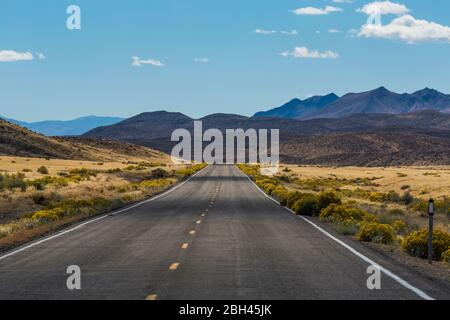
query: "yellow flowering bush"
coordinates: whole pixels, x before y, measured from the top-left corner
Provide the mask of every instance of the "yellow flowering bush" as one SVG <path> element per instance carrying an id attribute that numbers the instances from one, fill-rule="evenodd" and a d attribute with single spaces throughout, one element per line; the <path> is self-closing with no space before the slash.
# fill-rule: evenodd
<path id="1" fill-rule="evenodd" d="M 429 233 L 427 229 L 423 229 L 412 233 L 403 239 L 402 246 L 405 251 L 412 256 L 417 257 L 424 259 L 428 258 L 428 239 Z M 443 257 L 443 254 L 449 250 L 450 244 L 450 234 L 445 231 L 440 229 L 436 229 L 433 233 L 433 259 L 440 261 Z"/>
<path id="2" fill-rule="evenodd" d="M 387 224 L 383 224 L 376 222 L 371 222 L 367 223 L 363 223 L 359 231 L 356 235 L 356 239 L 359 241 L 380 243 L 385 244 L 389 244 L 393 242 L 395 238 L 395 233 L 393 227 Z"/>

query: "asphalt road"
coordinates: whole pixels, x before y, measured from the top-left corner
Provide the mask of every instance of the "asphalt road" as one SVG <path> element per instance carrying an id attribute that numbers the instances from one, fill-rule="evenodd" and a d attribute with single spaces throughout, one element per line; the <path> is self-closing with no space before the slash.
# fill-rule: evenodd
<path id="1" fill-rule="evenodd" d="M 269 199 L 234 166 L 210 166 L 174 191 L 127 211 L 84 224 L 47 240 L 35 243 L 0 257 L 0 299 L 186 299 L 190 300 L 209 299 L 422 299 L 424 294 L 434 298 L 450 299 L 448 288 L 433 282 L 381 256 L 359 244 L 342 240 L 352 248 L 345 247 L 303 219 L 295 216 Z M 368 290 L 367 285 L 367 269 L 370 265 L 364 258 L 370 258 L 393 273 L 390 277 L 383 272 L 381 278 L 382 290 Z M 81 268 L 81 290 L 67 290 L 66 281 L 69 276 L 66 271 L 72 264 Z M 352 252 L 353 247 L 358 253 Z"/>

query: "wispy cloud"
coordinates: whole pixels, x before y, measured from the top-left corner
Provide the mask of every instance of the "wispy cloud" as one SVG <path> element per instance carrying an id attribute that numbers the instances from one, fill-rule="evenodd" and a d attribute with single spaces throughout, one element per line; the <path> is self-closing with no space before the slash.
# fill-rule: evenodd
<path id="1" fill-rule="evenodd" d="M 340 30 L 332 28 L 327 30 L 329 31 L 327 32 L 332 33 L 340 33 Z"/>
<path id="2" fill-rule="evenodd" d="M 328 50 L 323 52 L 319 52 L 318 50 L 311 50 L 306 47 L 302 46 L 303 47 L 296 47 L 293 51 L 289 51 L 283 52 L 280 54 L 284 57 L 302 58 L 319 59 L 335 59 L 339 58 L 339 54 L 336 52 Z"/>
<path id="3" fill-rule="evenodd" d="M 279 33 L 280 34 L 285 35 L 289 35 L 293 36 L 298 35 L 298 31 L 297 30 L 293 30 L 289 31 L 283 30 L 279 31 L 275 30 L 271 30 L 259 29 L 259 28 L 254 31 L 256 34 L 267 35 L 271 35 Z"/>
<path id="4" fill-rule="evenodd" d="M 46 57 L 43 53 L 37 52 L 36 55 L 38 59 L 42 60 L 46 59 Z"/>
<path id="5" fill-rule="evenodd" d="M 34 55 L 30 52 L 19 52 L 11 50 L 0 50 L 0 62 L 12 62 L 25 61 L 29 61 L 34 60 Z"/>
<path id="6" fill-rule="evenodd" d="M 161 61 L 153 59 L 142 59 L 136 56 L 133 56 L 132 59 L 132 66 L 139 67 L 140 67 L 143 65 L 149 65 L 157 67 L 163 67 L 166 65 L 161 62 Z"/>
<path id="7" fill-rule="evenodd" d="M 267 30 L 261 29 L 257 29 L 254 31 L 256 34 L 269 35 L 275 34 L 278 32 L 275 30 Z"/>
<path id="8" fill-rule="evenodd" d="M 297 30 L 285 31 L 283 30 L 279 32 L 284 35 L 290 35 L 292 36 L 297 35 L 299 34 Z"/>
<path id="9" fill-rule="evenodd" d="M 332 6 L 327 6 L 324 8 L 320 8 L 314 7 L 308 6 L 310 7 L 305 7 L 296 9 L 291 12 L 295 13 L 297 15 L 327 15 L 331 13 L 338 12 L 342 12 L 343 10 L 344 9 Z"/>
<path id="10" fill-rule="evenodd" d="M 197 58 L 196 57 L 195 62 L 200 63 L 209 63 L 210 61 L 210 59 L 205 57 L 201 57 L 203 58 Z"/>

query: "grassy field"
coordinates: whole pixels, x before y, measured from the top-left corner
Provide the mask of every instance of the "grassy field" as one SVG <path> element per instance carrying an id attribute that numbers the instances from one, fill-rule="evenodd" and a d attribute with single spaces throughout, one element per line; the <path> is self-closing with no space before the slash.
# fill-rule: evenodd
<path id="1" fill-rule="evenodd" d="M 48 170 L 50 176 L 55 176 L 62 172 L 68 172 L 75 169 L 84 168 L 91 170 L 102 170 L 123 169 L 132 165 L 137 165 L 140 163 L 145 161 L 157 164 L 163 164 L 167 166 L 171 166 L 168 158 L 160 157 L 152 159 L 148 159 L 137 157 L 129 157 L 120 161 L 113 161 L 103 162 L 89 161 L 67 160 L 53 159 L 35 158 L 0 156 L 0 173 L 24 173 L 27 179 L 35 179 L 43 176 L 36 170 L 42 166 L 45 166 Z"/>
<path id="2" fill-rule="evenodd" d="M 345 167 L 321 167 L 307 166 L 281 165 L 281 171 L 288 169 L 294 175 L 301 179 L 346 179 L 350 181 L 357 179 L 363 180 L 376 178 L 373 183 L 378 185 L 373 187 L 376 191 L 383 192 L 388 192 L 392 190 L 399 193 L 409 190 L 411 194 L 415 197 L 426 199 L 431 197 L 435 198 L 450 197 L 450 167 L 399 167 L 377 168 Z M 352 189 L 359 187 L 350 182 L 345 187 Z"/>

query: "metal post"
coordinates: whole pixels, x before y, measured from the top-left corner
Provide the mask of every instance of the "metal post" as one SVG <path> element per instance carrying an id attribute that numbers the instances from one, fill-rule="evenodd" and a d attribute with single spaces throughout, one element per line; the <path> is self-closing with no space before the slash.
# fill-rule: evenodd
<path id="1" fill-rule="evenodd" d="M 429 220 L 429 230 L 428 249 L 428 256 L 429 264 L 432 264 L 433 262 L 433 228 L 434 208 L 434 200 L 432 199 L 430 199 L 428 208 Z"/>

